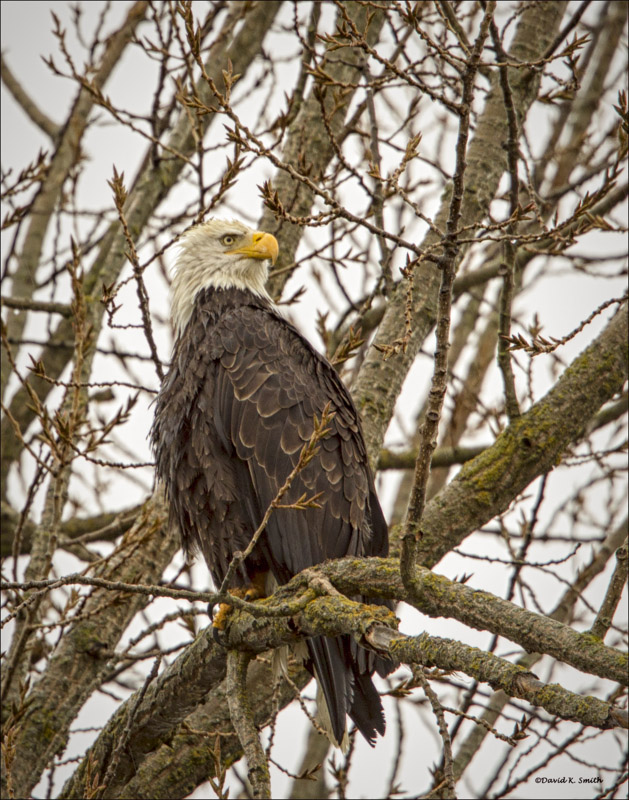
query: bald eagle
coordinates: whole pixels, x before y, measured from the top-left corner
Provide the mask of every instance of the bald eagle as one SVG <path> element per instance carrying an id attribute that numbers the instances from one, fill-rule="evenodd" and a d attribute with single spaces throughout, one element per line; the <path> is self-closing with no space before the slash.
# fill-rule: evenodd
<path id="1" fill-rule="evenodd" d="M 235 575 L 230 589 L 244 589 L 270 578 L 280 585 L 307 567 L 342 556 L 387 556 L 388 530 L 376 493 L 356 407 L 333 366 L 278 311 L 265 288 L 269 261 L 275 262 L 279 246 L 272 234 L 255 231 L 240 222 L 212 219 L 189 230 L 183 237 L 172 286 L 172 320 L 176 337 L 170 368 L 157 399 L 152 435 L 157 473 L 165 485 L 173 519 L 177 523 L 186 552 L 201 551 L 216 585 L 220 587 L 234 553 L 245 549 L 313 433 L 314 421 L 329 404 L 334 416 L 313 460 L 295 477 L 281 504 L 288 505 L 304 495 L 318 495 L 319 508 L 275 508 L 253 552 Z M 357 646 L 349 635 L 336 638 L 315 637 L 307 640 L 307 668 L 316 676 L 324 701 L 319 717 L 339 747 L 346 738 L 346 714 L 371 745 L 386 727 L 380 698 L 372 682 L 372 673 L 389 674 L 394 664 Z"/>

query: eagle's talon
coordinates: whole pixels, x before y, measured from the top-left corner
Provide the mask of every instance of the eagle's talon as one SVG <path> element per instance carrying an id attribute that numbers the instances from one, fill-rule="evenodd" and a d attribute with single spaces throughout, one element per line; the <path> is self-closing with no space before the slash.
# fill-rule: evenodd
<path id="1" fill-rule="evenodd" d="M 214 642 L 223 647 L 225 647 L 224 636 L 224 631 L 213 626 L 212 629 L 212 635 Z"/>

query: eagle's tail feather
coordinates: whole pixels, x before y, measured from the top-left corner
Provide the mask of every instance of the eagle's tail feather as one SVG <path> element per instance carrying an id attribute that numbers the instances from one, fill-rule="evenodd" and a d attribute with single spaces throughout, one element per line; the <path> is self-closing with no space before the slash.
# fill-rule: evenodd
<path id="1" fill-rule="evenodd" d="M 355 670 L 354 677 L 354 696 L 349 715 L 364 738 L 368 741 L 371 746 L 375 745 L 376 734 L 385 735 L 385 718 L 380 697 L 372 681 L 370 673 L 360 674 Z"/>
<path id="2" fill-rule="evenodd" d="M 314 637 L 307 642 L 315 676 L 320 684 L 327 706 L 333 738 L 338 747 L 343 741 L 346 729 L 346 716 L 351 706 L 353 690 L 352 681 L 348 680 L 348 672 L 340 639 L 333 639 L 322 637 Z M 321 721 L 325 724 L 325 717 L 321 716 Z"/>
<path id="3" fill-rule="evenodd" d="M 328 710 L 321 709 L 318 716 L 323 728 L 330 728 L 332 743 L 342 748 L 347 741 L 346 718 L 348 714 L 370 745 L 374 745 L 377 734 L 384 734 L 385 724 L 382 706 L 379 695 L 372 682 L 370 672 L 361 672 L 358 664 L 351 651 L 350 638 L 345 635 L 334 639 L 318 637 L 308 640 L 308 647 L 315 675 L 321 690 L 318 694 L 318 701 L 324 700 Z"/>

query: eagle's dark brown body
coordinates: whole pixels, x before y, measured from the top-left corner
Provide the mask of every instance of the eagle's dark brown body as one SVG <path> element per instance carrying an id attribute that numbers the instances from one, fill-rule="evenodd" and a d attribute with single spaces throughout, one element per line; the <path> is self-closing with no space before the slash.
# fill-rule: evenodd
<path id="1" fill-rule="evenodd" d="M 185 549 L 202 551 L 216 584 L 220 586 L 235 551 L 244 550 L 312 434 L 314 416 L 320 417 L 328 402 L 335 414 L 313 460 L 296 476 L 283 503 L 320 493 L 321 509 L 275 509 L 256 549 L 234 581 L 234 587 L 247 585 L 258 573 L 270 571 L 280 585 L 305 568 L 344 555 L 388 555 L 387 527 L 375 491 L 356 409 L 335 370 L 266 300 L 246 290 L 206 288 L 197 294 L 190 320 L 176 342 L 171 367 L 158 398 L 152 435 L 158 474 L 165 484 L 174 518 L 179 525 Z M 356 646 L 349 636 L 336 639 L 315 638 L 308 642 L 311 664 L 324 692 L 337 742 L 342 740 L 346 713 L 370 743 L 385 730 L 381 702 L 370 678 L 375 670 L 385 675 L 393 666 Z"/>

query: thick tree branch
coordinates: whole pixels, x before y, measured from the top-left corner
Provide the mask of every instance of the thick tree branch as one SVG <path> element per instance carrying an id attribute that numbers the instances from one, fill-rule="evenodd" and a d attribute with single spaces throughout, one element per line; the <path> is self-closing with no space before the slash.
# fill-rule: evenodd
<path id="1" fill-rule="evenodd" d="M 272 618 L 279 620 L 292 616 L 301 620 L 301 632 L 305 635 L 318 635 L 321 625 L 328 625 L 325 631 L 330 636 L 341 635 L 346 630 L 335 627 L 333 603 L 311 606 L 319 593 L 329 585 L 322 577 L 332 581 L 336 588 L 349 596 L 361 593 L 360 586 L 368 587 L 373 596 L 404 600 L 429 616 L 454 618 L 474 628 L 499 634 L 521 645 L 526 651 L 546 653 L 583 671 L 623 683 L 628 680 L 625 672 L 626 656 L 564 625 L 485 592 L 477 591 L 418 566 L 414 572 L 412 586 L 403 588 L 394 559 L 360 559 L 350 558 L 331 562 L 302 572 L 264 602 L 251 605 L 241 600 L 241 610 L 260 620 Z M 248 632 L 246 640 L 241 642 L 231 634 L 229 642 L 259 652 L 282 643 L 269 639 L 266 627 L 260 627 L 261 639 L 257 645 Z M 126 584 L 111 584 L 112 590 L 143 594 L 176 594 L 173 590 L 160 591 L 160 587 Z M 215 666 L 210 655 L 205 655 L 205 684 L 222 678 L 222 665 Z M 91 579 L 76 576 L 67 582 L 86 583 Z M 382 622 L 389 620 L 389 612 L 381 608 Z M 310 615 L 316 612 L 315 627 L 309 626 Z M 192 592 L 178 592 L 177 596 L 195 597 Z M 196 703 L 194 693 L 190 691 L 187 702 Z M 180 714 L 187 708 L 179 699 Z M 356 605 L 358 618 L 362 613 L 362 606 Z M 199 593 L 198 599 L 208 600 Z"/>
<path id="2" fill-rule="evenodd" d="M 1 297 L 1 305 L 10 308 L 22 310 L 30 310 L 42 312 L 49 314 L 59 314 L 65 317 L 72 317 L 74 313 L 70 304 L 42 301 L 38 301 L 31 298 L 17 297 Z"/>
<path id="3" fill-rule="evenodd" d="M 431 462 L 431 469 L 448 467 L 470 461 L 493 446 L 488 444 L 467 447 L 461 446 L 446 446 L 440 447 L 434 452 Z M 594 415 L 587 427 L 587 433 L 591 433 L 617 420 L 627 412 L 629 396 L 625 391 L 619 400 L 610 403 Z M 393 451 L 385 448 L 380 452 L 377 466 L 379 470 L 402 469 L 409 470 L 414 468 L 417 457 L 417 450 Z"/>
<path id="4" fill-rule="evenodd" d="M 498 634 L 518 644 L 527 651 L 545 653 L 584 672 L 597 675 L 627 685 L 627 655 L 604 645 L 598 640 L 547 617 L 529 611 L 489 593 L 475 590 L 432 572 L 424 567 L 417 567 L 412 591 L 404 590 L 395 559 L 370 559 L 342 559 L 316 568 L 315 572 L 323 574 L 344 594 L 355 594 L 367 585 L 374 595 L 406 601 L 428 616 L 454 618 L 473 628 Z M 277 594 L 282 597 L 283 588 Z"/>
<path id="5" fill-rule="evenodd" d="M 140 742 L 131 741 L 126 755 L 106 791 L 106 798 L 162 798 L 185 797 L 199 785 L 240 759 L 244 753 L 231 721 L 228 704 L 229 688 L 223 679 L 205 695 L 194 711 L 181 719 L 178 704 L 171 705 L 172 698 L 166 698 L 162 716 L 165 723 L 170 722 L 172 712 L 176 718 L 175 727 L 155 725 L 151 739 L 140 729 Z M 260 729 L 269 723 L 277 710 L 283 708 L 295 699 L 295 686 L 299 692 L 311 679 L 311 675 L 302 667 L 288 665 L 293 687 L 283 680 L 276 689 L 272 669 L 266 660 L 259 658 L 249 663 L 248 684 L 256 700 L 253 711 L 255 725 Z M 92 774 L 102 772 L 106 767 L 116 728 L 108 726 L 88 754 L 92 761 Z M 85 798 L 89 762 L 86 757 L 65 785 L 60 798 Z M 161 695 L 157 693 L 153 704 L 154 708 L 161 708 Z M 128 706 L 123 706 L 124 712 L 117 724 L 122 725 L 128 713 Z M 226 653 L 223 648 L 217 647 L 224 662 Z M 217 740 L 219 744 L 219 763 L 216 756 Z M 198 664 L 202 668 L 203 661 L 200 657 Z"/>
<path id="6" fill-rule="evenodd" d="M 126 532 L 131 527 L 141 510 L 141 505 L 137 507 L 114 512 L 100 514 L 90 517 L 73 517 L 62 523 L 59 532 L 59 546 L 71 552 L 79 553 L 86 542 L 101 541 L 113 541 Z M 20 514 L 7 503 L 3 501 L 1 505 L 1 523 L 0 556 L 4 558 L 12 555 L 15 534 L 20 526 Z M 18 555 L 29 554 L 33 534 L 37 531 L 37 527 L 31 520 L 26 520 L 21 530 Z M 81 556 L 85 558 L 85 553 L 81 551 Z"/>
<path id="7" fill-rule="evenodd" d="M 611 625 L 622 593 L 627 580 L 628 544 L 626 538 L 624 543 L 616 552 L 616 565 L 602 604 L 589 632 L 603 641 Z"/>
<path id="8" fill-rule="evenodd" d="M 12 71 L 2 55 L 1 60 L 1 70 L 2 82 L 22 109 L 33 122 L 38 127 L 54 142 L 60 133 L 61 127 L 55 123 L 41 110 L 30 96 L 24 89 Z"/>
<path id="9" fill-rule="evenodd" d="M 250 700 L 247 691 L 247 668 L 251 657 L 247 652 L 230 651 L 227 656 L 227 667 L 228 701 L 232 723 L 237 733 L 247 760 L 247 772 L 254 798 L 271 798 L 271 793 L 269 769 L 265 752 L 261 745 L 258 734 L 253 721 L 253 714 Z"/>
<path id="10" fill-rule="evenodd" d="M 627 377 L 627 305 L 623 304 L 599 337 L 567 368 L 550 392 L 500 434 L 493 446 L 465 464 L 453 481 L 428 503 L 422 521 L 423 537 L 418 546 L 418 560 L 431 567 L 472 532 L 506 509 L 519 493 L 536 478 L 552 469 L 571 446 L 580 440 L 590 420 L 601 406 L 621 390 Z"/>
<path id="11" fill-rule="evenodd" d="M 340 139 L 345 123 L 345 112 L 360 81 L 365 57 L 358 47 L 349 46 L 349 41 L 344 47 L 328 47 L 318 66 L 321 74 L 325 74 L 330 83 L 329 89 L 321 95 L 320 88 L 316 82 L 290 126 L 281 156 L 282 162 L 312 176 L 323 176 L 335 153 L 331 136 Z M 285 202 L 290 197 L 287 209 L 292 216 L 306 216 L 310 213 L 314 198 L 306 182 L 297 181 L 286 171 L 278 169 L 272 179 L 273 188 Z M 281 264 L 293 262 L 304 229 L 286 220 L 277 221 L 272 209 L 266 208 L 258 222 L 259 229 L 273 232 L 280 244 Z M 373 9 L 362 3 L 349 1 L 343 4 L 345 12 L 370 45 L 376 44 L 386 16 L 381 9 Z M 270 277 L 268 287 L 271 295 L 277 297 L 289 276 L 286 272 Z M 322 106 L 327 117 L 327 128 L 322 112 Z M 341 91 L 332 91 L 336 86 L 343 87 Z"/>
<path id="12" fill-rule="evenodd" d="M 431 460 L 431 468 L 444 467 L 465 463 L 482 453 L 489 445 L 470 447 L 440 447 L 434 453 Z M 398 452 L 384 449 L 379 453 L 378 470 L 401 469 L 414 469 L 417 458 L 417 449 Z"/>
<path id="13" fill-rule="evenodd" d="M 304 636 L 353 634 L 361 642 L 404 662 L 463 672 L 544 708 L 550 713 L 589 725 L 605 728 L 624 724 L 624 717 L 608 703 L 592 698 L 582 698 L 557 686 L 546 686 L 529 672 L 494 655 L 460 643 L 429 636 L 409 637 L 396 632 L 394 616 L 384 607 L 359 604 L 341 595 L 315 598 L 293 619 L 252 617 L 245 612 L 234 612 L 221 645 L 215 642 L 211 628 L 203 631 L 175 662 L 148 688 L 142 703 L 136 708 L 132 697 L 120 707 L 86 757 L 98 771 L 105 768 L 112 739 L 133 708 L 135 725 L 126 762 L 119 764 L 116 784 L 163 742 L 170 741 L 172 733 L 208 691 L 217 688 L 226 675 L 227 647 L 258 653 L 287 644 L 295 644 Z M 624 671 L 618 664 L 619 653 L 598 643 L 589 648 L 589 638 L 547 618 L 541 617 L 483 592 L 477 592 L 419 568 L 417 582 L 426 588 L 421 597 L 405 596 L 397 561 L 392 559 L 344 559 L 304 572 L 279 591 L 285 596 L 316 575 L 324 576 L 344 591 L 355 593 L 369 584 L 378 595 L 402 597 L 428 614 L 439 606 L 438 615 L 443 615 L 445 609 L 454 609 L 458 618 L 475 627 L 474 621 L 483 616 L 482 629 L 492 630 L 487 620 L 493 620 L 528 649 L 560 650 L 574 662 L 573 651 L 584 645 L 588 652 L 583 656 L 595 674 L 604 661 L 606 677 L 623 677 Z M 63 792 L 63 797 L 81 797 L 80 781 L 75 777 Z M 86 774 L 84 765 L 76 775 Z"/>
<path id="14" fill-rule="evenodd" d="M 439 281 L 439 274 L 431 262 L 423 262 L 414 269 L 414 286 L 412 334 L 405 351 L 385 361 L 375 346 L 370 349 L 352 392 L 357 405 L 362 414 L 364 431 L 371 462 L 375 463 L 401 387 L 422 343 L 435 324 Z M 500 179 L 507 165 L 503 143 L 508 138 L 502 93 L 495 78 L 483 111 L 476 123 L 474 136 L 468 147 L 465 193 L 460 226 L 480 224 L 498 187 Z M 565 2 L 524 6 L 509 56 L 524 62 L 538 58 L 553 40 L 559 27 Z M 387 347 L 404 335 L 405 292 L 401 288 L 392 296 L 373 344 Z M 540 77 L 537 72 L 533 75 L 523 71 L 512 85 L 514 107 L 519 117 L 524 118 L 537 93 Z M 442 198 L 441 207 L 435 218 L 435 229 L 443 231 L 448 217 L 452 187 L 448 186 Z M 431 229 L 420 246 L 424 250 L 439 243 L 439 235 Z"/>
<path id="15" fill-rule="evenodd" d="M 85 619 L 69 627 L 49 662 L 45 673 L 29 694 L 27 706 L 17 709 L 18 716 L 13 719 L 10 708 L 5 711 L 6 730 L 13 730 L 17 753 L 10 769 L 16 796 L 27 797 L 53 755 L 64 748 L 72 721 L 87 698 L 102 682 L 107 664 L 99 657 L 102 650 L 113 650 L 134 614 L 146 604 L 148 597 L 140 594 L 118 595 L 112 606 L 110 592 L 100 589 L 92 592 L 82 609 Z M 101 567 L 101 575 L 134 582 L 157 582 L 179 545 L 165 529 L 166 513 L 162 498 L 157 494 L 145 507 L 134 526 L 123 538 L 116 550 Z"/>
<path id="16" fill-rule="evenodd" d="M 511 696 L 527 700 L 531 705 L 544 708 L 547 712 L 564 719 L 568 719 L 599 728 L 629 727 L 625 710 L 614 708 L 612 704 L 590 697 L 585 697 L 573 694 L 557 684 L 545 684 L 533 674 L 492 654 L 456 641 L 431 637 L 424 633 L 417 637 L 392 636 L 387 651 L 390 655 L 405 663 L 419 663 L 425 666 L 437 666 L 441 669 L 462 671 L 480 681 L 489 684 L 495 689 L 501 689 Z M 387 632 L 377 639 L 379 646 L 391 632 Z M 374 634 L 368 636 L 368 640 L 377 638 Z"/>

